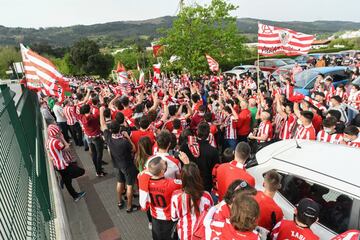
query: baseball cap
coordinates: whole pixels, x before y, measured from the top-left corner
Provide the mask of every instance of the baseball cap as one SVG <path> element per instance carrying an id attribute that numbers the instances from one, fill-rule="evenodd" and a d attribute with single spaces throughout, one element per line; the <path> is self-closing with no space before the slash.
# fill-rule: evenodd
<path id="1" fill-rule="evenodd" d="M 296 207 L 297 209 L 297 215 L 300 219 L 305 220 L 304 224 L 305 223 L 308 225 L 310 225 L 316 221 L 319 215 L 320 210 L 319 205 L 318 203 L 317 203 L 313 200 L 309 198 L 305 198 L 301 200 L 300 200 Z"/>

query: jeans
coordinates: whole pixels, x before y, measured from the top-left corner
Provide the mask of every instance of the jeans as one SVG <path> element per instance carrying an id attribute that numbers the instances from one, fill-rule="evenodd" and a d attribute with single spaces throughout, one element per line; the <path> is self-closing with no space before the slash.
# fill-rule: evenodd
<path id="1" fill-rule="evenodd" d="M 69 125 L 69 129 L 72 137 L 74 141 L 77 146 L 82 146 L 83 144 L 82 134 L 82 130 L 80 124 L 78 122 L 73 125 Z"/>
<path id="2" fill-rule="evenodd" d="M 235 139 L 224 139 L 224 145 L 223 150 L 225 150 L 227 148 L 232 148 L 230 149 L 235 150 L 237 144 L 237 140 Z"/>
<path id="3" fill-rule="evenodd" d="M 85 133 L 83 136 L 84 149 L 86 152 L 89 148 L 89 139 Z"/>
<path id="4" fill-rule="evenodd" d="M 95 168 L 97 174 L 100 174 L 102 171 L 102 160 L 103 154 L 104 142 L 101 136 L 93 138 L 91 138 L 89 140 L 89 145 L 91 150 L 92 160 L 94 164 Z"/>
<path id="5" fill-rule="evenodd" d="M 57 124 L 61 130 L 62 133 L 66 142 L 69 142 L 70 138 L 68 134 L 69 128 L 66 122 L 57 122 Z"/>

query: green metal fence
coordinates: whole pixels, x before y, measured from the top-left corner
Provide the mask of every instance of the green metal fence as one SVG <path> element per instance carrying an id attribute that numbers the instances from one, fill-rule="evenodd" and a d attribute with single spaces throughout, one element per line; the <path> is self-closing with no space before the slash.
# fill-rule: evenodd
<path id="1" fill-rule="evenodd" d="M 16 106 L 13 100 L 14 94 L 7 85 L 0 85 L 0 239 L 55 239 L 54 214 L 52 201 L 49 190 L 48 169 L 49 169 L 43 142 L 43 129 L 42 122 L 37 95 L 30 91 L 23 89 L 23 93 Z"/>

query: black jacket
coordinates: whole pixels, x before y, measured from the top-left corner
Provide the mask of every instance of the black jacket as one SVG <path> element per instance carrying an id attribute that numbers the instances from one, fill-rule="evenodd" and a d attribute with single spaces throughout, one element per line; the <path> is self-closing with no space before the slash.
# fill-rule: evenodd
<path id="1" fill-rule="evenodd" d="M 198 140 L 200 151 L 200 156 L 197 158 L 194 157 L 188 147 L 187 142 L 185 142 L 181 145 L 180 150 L 187 154 L 189 158 L 189 160 L 196 163 L 200 171 L 203 180 L 204 188 L 206 191 L 210 192 L 213 186 L 212 175 L 212 171 L 214 166 L 219 163 L 219 154 L 218 150 L 210 145 L 208 141 L 204 140 Z"/>

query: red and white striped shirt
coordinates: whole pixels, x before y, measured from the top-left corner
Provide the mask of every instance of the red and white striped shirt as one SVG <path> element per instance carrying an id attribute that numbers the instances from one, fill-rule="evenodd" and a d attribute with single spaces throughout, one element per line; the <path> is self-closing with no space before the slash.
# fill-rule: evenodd
<path id="1" fill-rule="evenodd" d="M 68 164 L 65 160 L 63 153 L 63 149 L 66 147 L 64 145 L 59 139 L 51 137 L 48 139 L 47 146 L 53 161 L 53 164 L 57 170 L 64 170 L 68 165 Z"/>
<path id="2" fill-rule="evenodd" d="M 290 139 L 292 136 L 292 131 L 296 121 L 296 116 L 292 113 L 288 115 L 287 118 L 284 123 L 283 127 L 281 129 L 279 134 L 279 138 L 283 140 L 288 139 Z"/>
<path id="3" fill-rule="evenodd" d="M 267 137 L 265 141 L 263 140 L 258 140 L 259 143 L 262 142 L 270 141 L 272 139 L 273 135 L 273 130 L 272 126 L 271 121 L 267 120 L 266 122 L 261 122 L 259 126 L 259 128 L 257 133 L 257 137 L 262 137 L 260 136 L 266 135 Z"/>
<path id="4" fill-rule="evenodd" d="M 73 106 L 66 106 L 63 108 L 63 112 L 67 121 L 67 125 L 72 126 L 77 122 L 76 114 L 75 111 L 75 107 Z"/>
<path id="5" fill-rule="evenodd" d="M 347 145 L 352 147 L 356 147 L 360 148 L 360 135 L 358 138 L 350 142 L 346 142 Z"/>
<path id="6" fill-rule="evenodd" d="M 225 120 L 225 130 L 224 139 L 237 139 L 236 122 L 236 121 L 232 115 L 228 115 L 226 119 Z"/>
<path id="7" fill-rule="evenodd" d="M 349 96 L 347 92 L 343 92 L 343 91 L 337 89 L 336 92 L 335 96 L 336 95 L 337 95 L 341 97 L 343 103 L 346 103 L 348 99 Z"/>
<path id="8" fill-rule="evenodd" d="M 307 126 L 300 125 L 297 129 L 295 136 L 295 139 L 314 140 L 316 139 L 316 137 L 315 128 L 314 128 L 312 124 L 311 124 Z"/>
<path id="9" fill-rule="evenodd" d="M 325 99 L 327 103 L 329 102 L 331 97 L 335 95 L 336 91 L 333 85 L 332 84 L 327 88 L 329 89 L 324 91 L 325 97 Z"/>
<path id="10" fill-rule="evenodd" d="M 201 212 L 206 211 L 213 205 L 213 201 L 211 196 L 208 192 L 204 191 L 202 196 L 198 202 L 196 203 L 199 207 L 199 212 L 195 212 L 195 208 L 191 206 L 195 203 L 193 203 L 189 194 L 187 194 L 181 190 L 179 190 L 174 192 L 171 201 L 171 216 L 173 221 L 178 221 L 177 226 L 178 235 L 181 240 L 186 240 L 191 239 L 195 224 Z"/>
<path id="11" fill-rule="evenodd" d="M 284 126 L 284 121 L 286 120 L 281 114 L 277 113 L 275 116 L 273 122 L 274 120 L 274 135 L 276 136 L 280 134 L 281 130 Z"/>
<path id="12" fill-rule="evenodd" d="M 349 230 L 331 239 L 332 240 L 358 240 L 360 237 L 360 231 L 358 230 Z"/>
<path id="13" fill-rule="evenodd" d="M 219 221 L 226 221 L 226 219 L 230 219 L 230 214 L 231 216 L 230 210 L 230 206 L 223 200 L 217 204 L 217 210 L 214 215 L 213 218 L 214 220 Z"/>
<path id="14" fill-rule="evenodd" d="M 320 130 L 317 135 L 317 141 L 324 142 L 332 143 L 336 144 L 340 144 L 340 143 L 343 139 L 343 134 L 333 133 L 335 134 L 330 134 L 324 131 L 325 130 Z"/>
<path id="15" fill-rule="evenodd" d="M 259 232 L 254 231 L 240 231 L 235 229 L 228 219 L 224 221 L 217 221 L 213 219 L 214 214 L 216 210 L 216 207 L 212 207 L 205 216 L 203 220 L 200 224 L 204 225 L 205 230 L 201 236 L 196 236 L 195 240 L 196 239 L 215 240 L 226 240 L 230 239 L 245 240 L 260 240 Z"/>
<path id="16" fill-rule="evenodd" d="M 353 107 L 354 107 L 359 110 L 360 108 L 360 91 L 356 91 L 358 92 L 350 92 L 350 94 L 348 99 L 348 103 Z"/>

